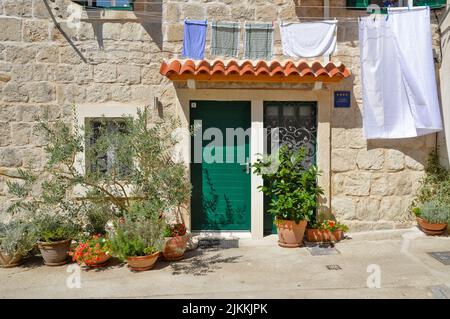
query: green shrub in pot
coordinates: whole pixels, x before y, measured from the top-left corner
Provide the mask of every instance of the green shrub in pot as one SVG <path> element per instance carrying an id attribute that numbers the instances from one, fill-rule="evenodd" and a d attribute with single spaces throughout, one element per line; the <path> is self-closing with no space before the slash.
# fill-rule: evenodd
<path id="1" fill-rule="evenodd" d="M 443 233 L 447 227 L 450 220 L 450 206 L 442 202 L 437 199 L 433 199 L 435 200 L 430 200 L 423 203 L 414 209 L 413 211 L 416 216 L 419 227 L 422 231 L 429 235 L 439 235 Z"/>
<path id="2" fill-rule="evenodd" d="M 450 220 L 450 207 L 442 203 L 437 200 L 431 200 L 421 204 L 415 212 L 416 216 L 421 218 L 430 223 L 437 224 L 448 223 Z"/>
<path id="3" fill-rule="evenodd" d="M 254 165 L 255 173 L 262 176 L 264 184 L 258 188 L 270 199 L 269 208 L 268 212 L 272 214 L 275 218 L 277 225 L 279 237 L 279 244 L 284 247 L 298 247 L 301 243 L 307 222 L 314 218 L 318 205 L 318 196 L 324 193 L 317 183 L 317 179 L 319 172 L 315 165 L 307 165 L 305 160 L 306 156 L 305 148 L 294 150 L 283 145 L 275 156 L 278 156 L 278 165 L 274 160 L 274 156 L 258 159 Z"/>
<path id="4" fill-rule="evenodd" d="M 32 225 L 32 230 L 38 241 L 38 246 L 42 255 L 45 264 L 51 266 L 58 266 L 67 263 L 72 239 L 77 238 L 82 231 L 81 226 L 69 217 L 56 213 L 50 214 L 37 215 L 33 218 Z"/>
<path id="5" fill-rule="evenodd" d="M 155 264 L 160 252 L 162 251 L 165 241 L 164 233 L 166 226 L 164 218 L 154 211 L 147 209 L 149 207 L 146 202 L 138 202 L 131 205 L 130 213 L 125 214 L 123 219 L 120 219 L 115 226 L 115 232 L 110 235 L 111 241 L 111 248 L 114 254 L 119 258 L 124 261 L 126 260 L 131 269 L 140 271 L 151 269 Z"/>
<path id="6" fill-rule="evenodd" d="M 36 238 L 30 230 L 30 224 L 22 220 L 14 220 L 5 224 L 0 224 L 0 263 L 5 267 L 13 267 L 19 265 L 23 257 L 27 255 L 32 250 L 36 243 Z"/>

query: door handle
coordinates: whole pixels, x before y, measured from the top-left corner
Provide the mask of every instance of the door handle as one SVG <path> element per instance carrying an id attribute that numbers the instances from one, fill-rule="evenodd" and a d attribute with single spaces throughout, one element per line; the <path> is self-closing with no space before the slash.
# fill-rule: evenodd
<path id="1" fill-rule="evenodd" d="M 243 163 L 239 164 L 242 166 L 246 166 L 246 173 L 249 174 L 251 173 L 251 163 L 248 161 L 246 161 L 246 162 L 242 164 Z"/>

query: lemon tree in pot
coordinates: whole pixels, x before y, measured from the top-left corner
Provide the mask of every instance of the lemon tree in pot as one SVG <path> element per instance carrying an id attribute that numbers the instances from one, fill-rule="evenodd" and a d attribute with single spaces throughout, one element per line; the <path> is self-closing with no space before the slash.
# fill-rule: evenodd
<path id="1" fill-rule="evenodd" d="M 275 218 L 279 240 L 278 242 L 280 246 L 289 248 L 301 246 L 307 222 L 312 219 L 316 212 L 318 205 L 318 196 L 323 193 L 322 189 L 317 185 L 317 177 L 319 173 L 316 165 L 308 165 L 305 159 L 306 152 L 304 148 L 293 150 L 283 145 L 276 154 L 269 157 L 261 158 L 252 166 L 255 168 L 255 173 L 262 176 L 264 182 L 263 186 L 259 187 L 262 192 L 271 199 L 268 212 L 272 214 Z"/>
<path id="2" fill-rule="evenodd" d="M 0 224 L 0 264 L 5 268 L 15 267 L 21 264 L 22 258 L 28 254 L 32 250 L 36 243 L 36 239 L 30 231 L 30 223 L 20 220 L 14 220 L 5 224 Z"/>

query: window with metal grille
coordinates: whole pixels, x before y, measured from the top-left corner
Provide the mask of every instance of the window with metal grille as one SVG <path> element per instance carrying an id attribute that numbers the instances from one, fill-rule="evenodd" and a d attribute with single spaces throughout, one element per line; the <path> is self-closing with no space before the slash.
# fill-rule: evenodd
<path id="1" fill-rule="evenodd" d="M 121 177 L 128 175 L 133 164 L 132 153 L 123 143 L 120 143 L 117 137 L 120 134 L 127 134 L 127 122 L 122 118 L 86 118 L 87 135 L 86 148 L 86 169 L 89 173 L 100 174 L 109 174 Z"/>
<path id="2" fill-rule="evenodd" d="M 371 4 L 377 5 L 381 8 L 392 6 L 396 7 L 399 6 L 407 6 L 409 0 L 347 0 L 346 6 L 350 9 L 365 9 Z M 414 6 L 428 6 L 432 9 L 437 9 L 441 8 L 445 6 L 447 0 L 414 0 L 413 2 Z"/>
<path id="3" fill-rule="evenodd" d="M 77 3 L 87 8 L 98 8 L 116 10 L 133 10 L 133 4 L 134 0 L 73 0 L 73 2 Z"/>

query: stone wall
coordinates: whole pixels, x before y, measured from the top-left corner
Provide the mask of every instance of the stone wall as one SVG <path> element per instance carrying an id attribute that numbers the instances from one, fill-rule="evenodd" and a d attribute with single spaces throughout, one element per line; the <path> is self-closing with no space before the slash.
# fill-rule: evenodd
<path id="1" fill-rule="evenodd" d="M 441 18 L 442 22 L 440 28 L 441 38 L 441 48 L 442 52 L 441 57 L 441 64 L 439 70 L 440 89 L 442 113 L 444 120 L 444 131 L 439 134 L 438 139 L 438 143 L 440 159 L 441 164 L 450 169 L 450 138 L 448 138 L 450 131 L 450 93 L 449 89 L 450 85 L 450 15 L 448 15 L 444 18 Z"/>
<path id="2" fill-rule="evenodd" d="M 45 161 L 40 137 L 36 136 L 35 116 L 49 114 L 49 122 L 61 118 L 70 121 L 73 104 L 135 101 L 140 105 L 149 104 L 154 96 L 158 97 L 166 109 L 173 109 L 177 104 L 175 87 L 158 73 L 161 60 L 179 56 L 182 47 L 184 18 L 196 19 L 275 22 L 279 20 L 296 21 L 303 17 L 322 17 L 322 0 L 206 0 L 166 1 L 137 0 L 135 12 L 91 11 L 82 13 L 84 21 L 79 29 L 70 28 L 68 6 L 71 2 L 67 0 L 0 0 L 0 87 L 2 91 L 0 105 L 0 172 L 12 173 L 17 167 L 27 166 L 29 160 L 34 160 L 33 167 L 39 169 Z M 332 167 L 331 182 L 332 210 L 355 229 L 360 230 L 399 227 L 400 222 L 408 219 L 407 210 L 423 172 L 423 168 L 428 152 L 435 146 L 435 136 L 404 140 L 368 142 L 362 138 L 361 99 L 360 90 L 358 32 L 356 19 L 340 19 L 338 30 L 338 50 L 332 61 L 345 63 L 354 75 L 335 89 L 351 89 L 353 97 L 351 109 L 332 109 L 332 148 L 330 152 Z M 330 17 L 353 17 L 364 14 L 364 12 L 332 7 Z M 0 176 L 0 211 L 4 211 L 9 201 L 6 191 L 5 178 Z M 279 29 L 275 29 L 275 58 L 282 59 Z M 344 7 L 345 0 L 331 1 L 333 7 Z M 58 22 L 63 33 L 55 25 L 53 19 Z M 209 32 L 207 46 L 207 59 L 209 55 Z M 435 31 L 435 45 L 439 37 Z"/>

